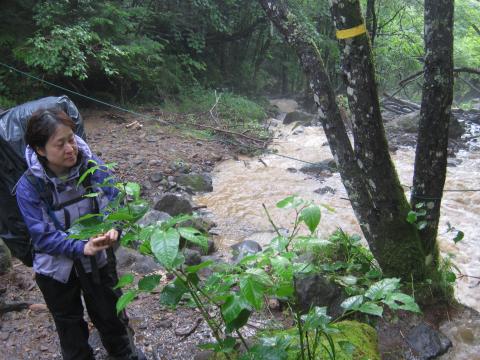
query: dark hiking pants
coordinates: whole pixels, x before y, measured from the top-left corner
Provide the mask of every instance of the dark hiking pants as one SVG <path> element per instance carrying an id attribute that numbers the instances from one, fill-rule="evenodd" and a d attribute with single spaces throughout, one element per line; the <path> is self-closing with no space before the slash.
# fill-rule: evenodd
<path id="1" fill-rule="evenodd" d="M 112 289 L 115 284 L 114 276 L 107 270 L 107 266 L 99 269 L 100 283 L 93 281 L 91 273 L 86 274 L 77 264 L 71 274 L 68 282 L 64 284 L 44 275 L 36 274 L 36 281 L 43 295 L 48 308 L 53 316 L 60 341 L 63 359 L 68 360 L 89 360 L 94 359 L 93 352 L 88 343 L 88 337 L 89 333 L 87 325 L 84 319 L 84 311 L 81 299 L 81 292 L 90 318 L 98 330 L 103 344 L 111 358 L 120 360 L 135 359 L 133 347 L 127 332 L 128 323 L 125 314 L 121 319 L 117 316 L 115 304 L 120 294 Z"/>

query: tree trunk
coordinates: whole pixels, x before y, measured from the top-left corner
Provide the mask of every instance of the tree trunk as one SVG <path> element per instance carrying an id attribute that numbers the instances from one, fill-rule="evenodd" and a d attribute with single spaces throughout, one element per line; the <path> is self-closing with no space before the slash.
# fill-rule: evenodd
<path id="1" fill-rule="evenodd" d="M 438 259 L 438 249 L 436 240 L 439 220 L 442 195 L 446 176 L 448 132 L 453 94 L 453 22 L 454 4 L 453 0 L 425 0 L 425 32 L 424 36 L 426 53 L 424 71 L 424 80 L 418 137 L 416 152 L 412 194 L 411 199 L 412 207 L 420 203 L 426 204 L 422 207 L 427 213 L 425 217 L 427 225 L 420 233 L 425 253 L 431 255 L 431 259 L 436 263 Z"/>
<path id="2" fill-rule="evenodd" d="M 426 273 L 425 260 L 416 228 L 405 221 L 410 208 L 399 182 L 391 161 L 381 119 L 368 39 L 366 34 L 343 42 L 342 48 L 344 55 L 351 54 L 344 61 L 354 122 L 355 153 L 353 150 L 338 109 L 332 87 L 316 45 L 282 1 L 259 0 L 267 15 L 287 41 L 295 50 L 312 88 L 322 124 L 329 142 L 330 148 L 338 165 L 342 179 L 363 232 L 372 252 L 387 276 L 398 276 L 410 281 L 412 276 L 418 280 L 425 278 Z M 353 6 L 349 2 L 336 1 L 345 4 L 343 9 L 332 9 L 333 13 L 339 16 L 345 16 L 345 23 L 338 22 L 339 27 L 351 27 L 362 23 L 359 5 Z"/>
<path id="3" fill-rule="evenodd" d="M 406 219 L 410 208 L 389 153 L 380 108 L 371 48 L 367 33 L 362 29 L 359 34 L 340 40 L 342 66 L 352 118 L 355 156 L 365 178 L 368 190 L 372 198 L 372 208 L 364 210 L 368 212 L 369 224 L 372 229 L 372 238 L 369 242 L 370 248 L 386 274 L 405 277 L 409 272 L 417 274 L 419 279 L 425 275 L 425 256 L 422 250 L 418 232 Z M 340 0 L 332 2 L 331 11 L 338 32 L 351 29 L 364 24 L 359 1 Z M 410 267 L 408 272 L 401 273 Z"/>
<path id="4" fill-rule="evenodd" d="M 366 15 L 366 19 L 367 29 L 370 36 L 370 40 L 373 48 L 375 40 L 377 29 L 377 19 L 375 9 L 375 0 L 368 0 L 367 2 Z"/>

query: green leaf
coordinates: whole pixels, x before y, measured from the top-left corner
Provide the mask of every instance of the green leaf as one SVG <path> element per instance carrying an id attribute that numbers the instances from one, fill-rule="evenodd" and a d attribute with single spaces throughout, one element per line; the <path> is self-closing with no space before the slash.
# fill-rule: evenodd
<path id="1" fill-rule="evenodd" d="M 133 196 L 134 200 L 138 200 L 140 196 L 140 186 L 138 183 L 132 182 L 127 182 L 129 183 L 125 184 L 125 191 L 128 195 Z"/>
<path id="2" fill-rule="evenodd" d="M 186 270 L 187 273 L 196 273 L 200 270 L 204 268 L 206 268 L 214 264 L 214 261 L 212 260 L 208 260 L 206 261 L 201 263 L 201 264 L 190 266 L 187 267 Z"/>
<path id="3" fill-rule="evenodd" d="M 349 310 L 358 310 L 358 309 L 364 301 L 364 296 L 362 295 L 355 295 L 357 296 L 353 296 L 346 299 L 341 303 L 341 307 L 345 309 L 346 311 Z"/>
<path id="4" fill-rule="evenodd" d="M 152 251 L 154 255 L 157 259 L 164 267 L 168 269 L 172 268 L 174 262 L 178 253 L 180 235 L 175 229 L 171 228 L 165 231 L 158 228 L 156 228 L 153 232 L 151 237 L 150 244 Z"/>
<path id="5" fill-rule="evenodd" d="M 225 323 L 230 323 L 237 319 L 243 310 L 249 310 L 249 307 L 241 297 L 237 295 L 230 295 L 225 302 L 221 307 L 221 311 L 223 315 Z"/>
<path id="6" fill-rule="evenodd" d="M 140 280 L 138 284 L 138 288 L 140 291 L 149 292 L 153 291 L 158 285 L 160 281 L 161 277 L 160 275 L 149 275 L 145 276 Z"/>
<path id="7" fill-rule="evenodd" d="M 425 203 L 423 202 L 419 202 L 421 203 L 417 203 L 415 206 L 415 208 L 420 209 L 424 207 L 425 205 Z"/>
<path id="8" fill-rule="evenodd" d="M 167 220 L 161 224 L 162 229 L 166 230 L 167 229 L 173 226 L 186 221 L 193 219 L 193 216 L 191 215 L 181 214 Z"/>
<path id="9" fill-rule="evenodd" d="M 349 356 L 349 358 L 353 358 L 353 354 L 356 348 L 355 345 L 348 341 L 344 340 L 343 341 L 339 341 L 338 343 L 340 346 L 340 347 L 345 354 Z"/>
<path id="10" fill-rule="evenodd" d="M 182 297 L 188 290 L 184 282 L 180 278 L 176 278 L 173 282 L 165 286 L 162 291 L 160 295 L 160 303 L 164 305 L 173 306 L 178 304 Z"/>
<path id="11" fill-rule="evenodd" d="M 304 326 L 305 330 L 314 330 L 319 328 L 325 330 L 331 319 L 331 317 L 327 315 L 327 307 L 320 307 L 316 306 L 310 310 L 308 314 L 301 317 L 304 322 Z"/>
<path id="12" fill-rule="evenodd" d="M 417 216 L 417 217 L 424 216 L 428 213 L 427 212 L 425 209 L 421 209 L 423 210 L 420 210 L 416 212 Z"/>
<path id="13" fill-rule="evenodd" d="M 371 285 L 370 288 L 366 291 L 364 295 L 374 301 L 379 300 L 383 298 L 388 294 L 394 291 L 399 288 L 400 279 L 396 278 L 387 278 L 379 281 Z"/>
<path id="14" fill-rule="evenodd" d="M 456 243 L 455 244 L 462 240 L 464 237 L 464 232 L 463 232 L 459 230 L 456 235 L 454 239 L 452 240 Z"/>
<path id="15" fill-rule="evenodd" d="M 341 276 L 337 278 L 341 283 L 348 286 L 349 285 L 354 285 L 356 284 L 358 280 L 357 277 L 356 277 L 352 275 L 348 275 L 344 276 Z"/>
<path id="16" fill-rule="evenodd" d="M 267 286 L 273 286 L 273 284 L 269 276 L 263 269 L 257 268 L 249 268 L 251 269 L 247 269 L 245 273 L 250 275 L 250 276 L 254 278 L 254 280 L 262 285 Z"/>
<path id="17" fill-rule="evenodd" d="M 95 192 L 91 193 L 88 193 L 83 195 L 83 197 L 88 198 L 98 197 L 97 196 L 101 193 Z"/>
<path id="18" fill-rule="evenodd" d="M 303 200 L 298 197 L 294 195 L 290 196 L 289 196 L 281 200 L 276 204 L 277 208 L 289 208 L 294 207 L 294 208 L 303 203 Z"/>
<path id="19" fill-rule="evenodd" d="M 384 303 L 392 309 L 396 310 L 400 309 L 420 313 L 421 311 L 419 307 L 411 296 L 401 293 L 390 293 L 382 302 Z"/>
<path id="20" fill-rule="evenodd" d="M 410 224 L 414 224 L 417 220 L 417 213 L 414 211 L 409 211 L 408 216 L 407 214 L 407 219 L 406 219 Z"/>
<path id="21" fill-rule="evenodd" d="M 137 294 L 138 293 L 134 290 L 130 290 L 122 295 L 117 301 L 116 306 L 117 314 L 124 310 L 127 305 L 133 301 Z"/>
<path id="22" fill-rule="evenodd" d="M 300 214 L 299 220 L 305 222 L 311 233 L 314 233 L 320 221 L 321 216 L 321 212 L 319 207 L 315 205 L 311 205 L 303 209 Z"/>
<path id="23" fill-rule="evenodd" d="M 126 274 L 119 278 L 119 279 L 117 283 L 114 288 L 115 289 L 122 288 L 129 284 L 133 283 L 134 279 L 134 275 L 132 274 Z"/>
<path id="24" fill-rule="evenodd" d="M 206 252 L 208 249 L 208 241 L 207 237 L 203 235 L 200 231 L 192 227 L 179 227 L 177 230 L 179 233 L 181 237 L 194 244 L 200 245 L 202 249 Z"/>
<path id="25" fill-rule="evenodd" d="M 263 306 L 263 286 L 259 283 L 249 276 L 245 276 L 240 279 L 240 293 L 245 300 L 257 310 L 261 310 Z"/>
<path id="26" fill-rule="evenodd" d="M 423 220 L 419 222 L 418 222 L 417 226 L 418 230 L 423 230 L 428 224 L 428 222 L 424 220 Z"/>
<path id="27" fill-rule="evenodd" d="M 101 167 L 99 165 L 95 165 L 87 169 L 80 177 L 77 183 L 77 185 L 79 185 L 84 181 L 86 177 L 92 174 Z M 94 160 L 89 160 L 89 162 L 91 162 L 95 164 L 97 164 Z"/>
<path id="28" fill-rule="evenodd" d="M 381 317 L 383 313 L 383 308 L 380 306 L 371 302 L 367 302 L 363 304 L 358 308 L 358 311 L 372 315 L 379 316 Z"/>
<path id="29" fill-rule="evenodd" d="M 454 283 L 456 281 L 456 277 L 455 273 L 454 273 L 450 271 L 448 271 L 447 273 L 446 271 L 445 277 L 446 281 L 452 283 Z"/>

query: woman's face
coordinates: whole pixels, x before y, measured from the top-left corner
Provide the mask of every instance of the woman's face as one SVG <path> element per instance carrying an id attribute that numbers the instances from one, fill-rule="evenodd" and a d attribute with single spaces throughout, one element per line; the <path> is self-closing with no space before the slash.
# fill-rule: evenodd
<path id="1" fill-rule="evenodd" d="M 78 149 L 74 134 L 70 127 L 60 124 L 56 129 L 43 148 L 37 148 L 37 152 L 42 156 L 46 157 L 47 161 L 47 165 L 57 176 L 66 175 L 71 167 L 75 165 L 77 161 Z"/>

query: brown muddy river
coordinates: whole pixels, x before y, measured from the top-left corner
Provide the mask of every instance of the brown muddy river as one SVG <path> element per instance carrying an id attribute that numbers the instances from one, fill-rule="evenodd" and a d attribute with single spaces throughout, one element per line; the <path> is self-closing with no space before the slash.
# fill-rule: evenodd
<path id="1" fill-rule="evenodd" d="M 320 236 L 326 237 L 339 227 L 348 232 L 360 234 L 360 228 L 351 207 L 338 173 L 320 180 L 298 171 L 307 164 L 271 153 L 260 157 L 224 161 L 217 166 L 213 174 L 214 192 L 196 197 L 196 202 L 207 206 L 218 226 L 221 247 L 225 248 L 241 240 L 250 239 L 266 244 L 273 236 L 273 230 L 261 205 L 266 205 L 278 227 L 290 229 L 294 219 L 291 213 L 275 208 L 275 203 L 289 195 L 295 194 L 318 204 L 325 204 L 333 208 L 334 212 L 323 209 L 319 230 Z M 466 191 L 445 192 L 442 203 L 442 214 L 439 229 L 439 241 L 442 255 L 450 257 L 463 276 L 457 280 L 456 297 L 460 302 L 480 311 L 480 249 L 478 237 L 478 228 L 480 220 L 480 192 Z M 279 154 L 313 163 L 332 158 L 325 135 L 320 127 L 295 128 L 291 125 L 284 126 L 278 121 L 275 133 L 276 138 L 271 146 Z M 456 158 L 462 162 L 454 167 L 448 167 L 445 190 L 468 190 L 480 188 L 480 149 L 471 147 L 469 151 L 460 151 Z M 474 341 L 471 348 L 464 354 L 449 355 L 451 359 L 480 359 L 480 324 L 466 324 L 449 327 L 449 336 L 462 344 L 462 332 L 471 331 Z M 412 182 L 414 155 L 414 149 L 410 147 L 399 148 L 392 156 L 402 183 L 409 186 Z M 289 112 L 295 109 L 296 103 L 290 100 L 277 100 L 273 102 L 284 112 Z M 447 232 L 448 224 L 464 232 L 465 238 L 456 245 L 453 240 L 455 232 Z M 333 194 L 329 192 L 321 194 L 314 191 L 318 189 L 328 187 L 335 190 Z M 407 196 L 409 199 L 408 187 L 405 187 Z"/>

